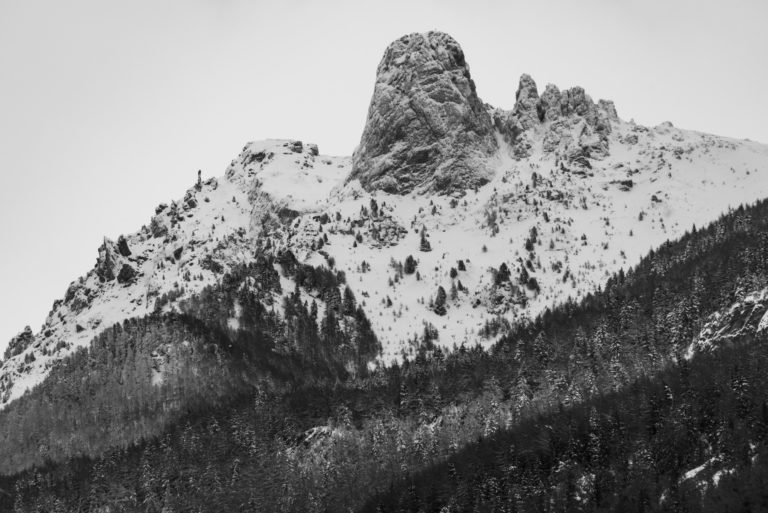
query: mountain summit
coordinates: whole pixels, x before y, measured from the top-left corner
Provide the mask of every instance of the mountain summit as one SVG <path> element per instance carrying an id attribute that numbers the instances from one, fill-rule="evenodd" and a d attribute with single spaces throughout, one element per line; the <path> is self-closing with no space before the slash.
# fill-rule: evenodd
<path id="1" fill-rule="evenodd" d="M 405 36 L 392 43 L 386 50 L 377 71 L 376 82 L 365 128 L 360 143 L 353 156 L 353 171 L 349 179 L 359 179 L 365 189 L 401 194 L 408 193 L 416 189 L 440 192 L 451 192 L 485 184 L 489 181 L 492 173 L 485 161 L 498 149 L 491 118 L 479 98 L 461 47 L 451 36 L 440 32 L 430 32 L 425 34 L 416 33 Z"/>
<path id="2" fill-rule="evenodd" d="M 529 157 L 537 141 L 543 144 L 544 151 L 557 156 L 565 168 L 579 172 L 589 168 L 589 158 L 604 158 L 609 152 L 608 134 L 618 119 L 613 102 L 602 100 L 595 103 L 580 86 L 562 91 L 550 83 L 540 96 L 535 82 L 528 74 L 521 77 L 512 110 L 495 109 L 483 103 L 478 96 L 462 49 L 452 37 L 442 32 L 408 34 L 389 45 L 378 68 L 374 91 L 361 141 L 353 156 L 353 168 L 348 180 L 358 179 L 365 190 L 402 194 L 418 191 L 426 193 L 455 194 L 484 185 L 492 179 L 497 163 L 492 160 L 499 152 L 502 138 L 516 158 Z"/>

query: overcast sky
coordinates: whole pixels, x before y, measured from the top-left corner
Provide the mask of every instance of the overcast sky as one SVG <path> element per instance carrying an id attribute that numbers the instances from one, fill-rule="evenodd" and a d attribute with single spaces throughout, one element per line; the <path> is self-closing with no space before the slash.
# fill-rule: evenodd
<path id="1" fill-rule="evenodd" d="M 768 142 L 768 4 L 765 0 L 728 2 L 623 0 L 542 2 L 484 1 L 262 1 L 228 0 L 74 1 L 0 0 L 0 345 L 29 324 L 37 332 L 55 299 L 62 297 L 69 283 L 93 267 L 102 238 L 135 231 L 149 221 L 156 204 L 181 197 L 201 168 L 204 176 L 219 176 L 247 141 L 266 138 L 295 138 L 318 143 L 322 154 L 351 154 L 361 134 L 378 62 L 386 45 L 403 34 L 438 29 L 452 34 L 464 48 L 481 99 L 494 105 L 511 109 L 520 73 L 531 73 L 541 90 L 549 81 L 563 88 L 581 84 L 593 98 L 613 99 L 621 117 L 652 126 L 668 119 L 679 127 Z"/>

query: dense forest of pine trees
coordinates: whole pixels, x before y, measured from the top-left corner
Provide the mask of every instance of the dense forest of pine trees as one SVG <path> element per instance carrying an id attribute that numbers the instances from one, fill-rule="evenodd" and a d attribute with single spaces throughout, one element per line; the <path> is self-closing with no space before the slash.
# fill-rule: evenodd
<path id="1" fill-rule="evenodd" d="M 95 456 L 113 447 L 126 447 L 158 434 L 189 412 L 202 411 L 263 388 L 277 394 L 282 389 L 313 382 L 334 383 L 347 377 L 350 372 L 365 372 L 367 362 L 379 352 L 378 341 L 348 288 L 345 311 L 340 304 L 327 308 L 321 331 L 295 292 L 284 301 L 282 318 L 274 312 L 272 292 L 280 292 L 280 282 L 272 259 L 265 258 L 226 275 L 220 284 L 210 287 L 181 305 L 182 314 L 154 314 L 145 318 L 129 320 L 105 330 L 86 348 L 80 349 L 58 364 L 42 384 L 20 398 L 0 415 L 0 472 L 10 473 L 48 462 L 57 462 L 73 456 Z M 325 295 L 330 288 L 337 293 L 342 283 L 326 269 L 302 268 L 301 280 L 310 282 Z M 227 326 L 238 304 L 238 330 Z M 288 271 L 298 276 L 296 268 Z"/>
<path id="2" fill-rule="evenodd" d="M 601 395 L 585 403 L 530 418 L 512 428 L 479 438 L 443 462 L 415 475 L 406 475 L 379 496 L 369 501 L 362 511 L 375 512 L 560 511 L 683 512 L 768 511 L 768 345 L 745 340 L 735 346 L 697 357 L 690 364 L 685 360 L 658 375 L 639 379 L 620 392 Z"/>
<path id="3" fill-rule="evenodd" d="M 709 315 L 728 306 L 745 293 L 768 286 L 768 202 L 738 210 L 649 254 L 636 268 L 612 277 L 604 289 L 577 304 L 570 301 L 504 336 L 491 351 L 462 347 L 447 352 L 435 347 L 428 327 L 414 359 L 368 373 L 365 364 L 379 348 L 341 273 L 299 265 L 289 253 L 277 260 L 299 286 L 283 303 L 283 318 L 275 314 L 264 291 L 279 284 L 270 261 L 231 277 L 184 306 L 185 335 L 152 335 L 148 344 L 133 336 L 107 336 L 76 358 L 98 362 L 102 351 L 122 354 L 143 342 L 147 350 L 180 340 L 217 347 L 210 364 L 192 360 L 190 370 L 216 368 L 188 404 L 172 395 L 145 406 L 129 387 L 104 388 L 114 399 L 127 402 L 103 418 L 148 419 L 156 423 L 131 440 L 96 433 L 98 451 L 66 446 L 65 428 L 51 436 L 52 458 L 35 451 L 42 437 L 19 435 L 18 454 L 3 455 L 19 463 L 6 467 L 6 474 L 34 462 L 39 466 L 0 479 L 0 506 L 18 511 L 92 511 L 108 503 L 114 511 L 537 511 L 739 511 L 765 508 L 766 348 L 751 336 L 688 362 L 680 358 Z M 98 389 L 83 385 L 68 399 L 36 391 L 17 403 L 30 405 L 15 415 L 24 418 L 55 399 L 54 408 L 66 409 Z M 717 487 L 709 470 L 707 488 L 682 476 L 706 462 L 722 470 Z M 318 322 L 318 309 L 302 300 L 301 290 L 311 291 L 329 305 Z M 244 312 L 239 330 L 225 329 L 236 299 Z M 182 320 L 158 318 L 141 323 L 170 327 Z M 73 426 L 94 421 L 79 417 Z M 95 394 L 95 405 L 109 402 Z"/>

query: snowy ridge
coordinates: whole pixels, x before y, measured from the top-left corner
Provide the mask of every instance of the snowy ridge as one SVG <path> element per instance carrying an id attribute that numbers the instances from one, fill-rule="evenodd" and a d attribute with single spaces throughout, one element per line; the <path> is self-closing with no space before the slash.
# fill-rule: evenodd
<path id="1" fill-rule="evenodd" d="M 128 318 L 145 315 L 157 310 L 168 311 L 174 308 L 177 301 L 194 294 L 215 281 L 235 265 L 253 261 L 256 240 L 264 224 L 283 208 L 297 212 L 315 209 L 327 198 L 329 191 L 348 173 L 349 158 L 319 157 L 315 146 L 298 146 L 292 141 L 271 140 L 248 144 L 227 169 L 224 178 L 201 180 L 178 201 L 158 206 L 150 224 L 116 242 L 104 239 L 95 268 L 71 284 L 63 299 L 57 300 L 40 330 L 34 335 L 29 331 L 12 340 L 0 373 L 0 401 L 5 404 L 20 396 L 24 391 L 41 382 L 55 363 L 78 347 L 86 346 L 98 333 Z"/>

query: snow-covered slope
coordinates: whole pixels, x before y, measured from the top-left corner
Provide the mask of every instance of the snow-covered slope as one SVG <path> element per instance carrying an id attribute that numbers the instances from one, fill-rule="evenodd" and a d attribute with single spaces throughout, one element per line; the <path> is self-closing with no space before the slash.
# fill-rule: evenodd
<path id="1" fill-rule="evenodd" d="M 267 141 L 248 144 L 221 178 L 206 180 L 189 189 L 182 200 L 159 206 L 149 225 L 117 242 L 104 240 L 95 269 L 71 284 L 63 299 L 56 302 L 40 331 L 12 344 L 0 373 L 5 404 L 42 380 L 53 363 L 115 322 L 154 311 L 160 303 L 165 310 L 216 280 L 233 265 L 253 260 L 257 248 L 275 252 L 289 248 L 301 261 L 326 266 L 331 257 L 363 305 L 384 347 L 382 359 L 387 362 L 409 349 L 409 340 L 424 334 L 425 322 L 435 327 L 440 346 L 491 342 L 504 331 L 504 321 L 514 324 L 572 296 L 575 300 L 601 285 L 609 274 L 634 264 L 650 249 L 716 217 L 728 208 L 768 196 L 768 146 L 680 130 L 665 124 L 651 129 L 619 121 L 610 136 L 610 154 L 582 174 L 560 169 L 557 156 L 534 147 L 529 158 L 515 159 L 504 140 L 494 162 L 496 173 L 491 183 L 462 196 L 392 195 L 382 191 L 366 192 L 355 181 L 342 185 L 350 169 L 350 158 L 317 156 L 316 148 L 293 141 Z M 438 315 L 430 305 L 441 285 L 447 293 L 446 315 Z M 539 292 L 518 280 L 523 268 L 538 282 Z M 416 273 L 408 274 L 401 270 L 409 254 L 417 260 Z M 503 262 L 510 271 L 510 281 L 493 279 Z M 423 230 L 432 251 L 420 251 Z"/>
<path id="2" fill-rule="evenodd" d="M 200 181 L 186 192 L 181 200 L 159 205 L 151 222 L 135 233 L 120 237 L 117 242 L 105 239 L 99 250 L 96 266 L 88 273 L 71 284 L 62 299 L 56 301 L 38 333 L 26 330 L 12 340 L 6 352 L 6 360 L 0 370 L 0 399 L 5 405 L 42 380 L 55 362 L 78 347 L 87 345 L 96 334 L 118 322 L 158 310 L 168 311 L 180 300 L 198 292 L 218 279 L 236 264 L 253 261 L 259 235 L 265 225 L 280 225 L 280 216 L 321 209 L 332 188 L 349 173 L 349 158 L 318 156 L 316 145 L 305 146 L 296 141 L 270 140 L 248 144 L 227 169 L 225 176 Z"/>
<path id="3" fill-rule="evenodd" d="M 344 270 L 355 293 L 367 297 L 365 308 L 385 348 L 385 359 L 398 355 L 405 340 L 424 332 L 424 321 L 435 325 L 441 346 L 480 341 L 484 325 L 498 316 L 513 324 L 569 297 L 577 299 L 601 285 L 610 274 L 633 265 L 652 248 L 691 229 L 715 219 L 730 207 L 768 196 L 768 146 L 675 129 L 667 124 L 650 129 L 619 121 L 610 137 L 611 154 L 602 160 L 592 162 L 592 169 L 581 175 L 559 169 L 556 156 L 534 148 L 530 157 L 516 160 L 503 151 L 497 156 L 496 175 L 491 183 L 458 199 L 444 196 L 398 196 L 376 191 L 374 198 L 394 223 L 407 231 L 383 244 L 366 234 L 356 248 L 353 237 L 345 233 L 360 221 L 360 209 L 370 203 L 368 195 L 342 201 L 342 195 L 331 210 L 341 212 L 343 220 L 326 227 L 330 243 L 325 249 L 335 258 L 337 267 Z M 454 300 L 448 292 L 447 313 L 442 317 L 428 308 L 440 285 L 447 291 L 462 282 Z M 404 262 L 409 254 L 418 259 L 419 281 L 414 274 L 400 277 L 390 262 Z M 504 263 L 511 272 L 511 280 L 494 283 L 494 272 Z M 425 227 L 432 251 L 419 252 L 421 227 Z M 539 284 L 539 292 L 518 280 L 523 270 Z M 626 145 L 623 141 L 636 135 L 638 142 Z M 466 271 L 459 271 L 458 260 L 463 260 Z M 457 268 L 456 278 L 451 279 L 451 268 Z M 530 232 L 535 229 L 535 243 Z"/>
<path id="4" fill-rule="evenodd" d="M 581 297 L 600 286 L 610 274 L 633 265 L 650 249 L 714 219 L 730 208 L 768 196 L 768 146 L 678 129 L 667 123 L 651 128 L 620 120 L 610 102 L 593 103 L 580 87 L 561 92 L 549 85 L 540 98 L 532 79 L 524 75 L 511 112 L 484 106 L 493 122 L 494 151 L 482 164 L 489 183 L 460 188 L 463 167 L 453 175 L 452 186 L 436 192 L 428 187 L 376 187 L 376 180 L 360 184 L 349 157 L 322 157 L 315 146 L 294 141 L 272 140 L 248 144 L 221 177 L 198 181 L 180 200 L 159 207 L 148 225 L 115 241 L 105 240 L 94 268 L 73 283 L 54 305 L 40 331 L 26 330 L 10 342 L 0 373 L 0 404 L 6 404 L 42 381 L 53 364 L 116 322 L 153 312 L 177 309 L 178 302 L 220 279 L 234 265 L 253 261 L 258 253 L 291 251 L 301 262 L 344 270 L 347 282 L 367 314 L 383 347 L 382 362 L 388 362 L 413 348 L 411 341 L 427 332 L 442 346 L 494 342 L 510 325 L 531 318 L 549 306 Z M 401 155 L 412 136 L 409 124 L 398 117 L 398 137 L 375 158 L 388 159 L 387 150 Z M 439 111 L 459 97 L 437 95 L 424 105 Z M 435 172 L 450 172 L 452 155 L 438 152 L 434 158 L 443 160 Z M 462 123 L 453 123 L 452 140 L 471 141 L 460 134 Z M 284 294 L 295 289 L 284 276 Z M 405 175 L 400 168 L 385 183 Z M 427 79 L 414 82 L 421 88 L 432 83 Z M 236 311 L 230 325 L 237 326 Z"/>

